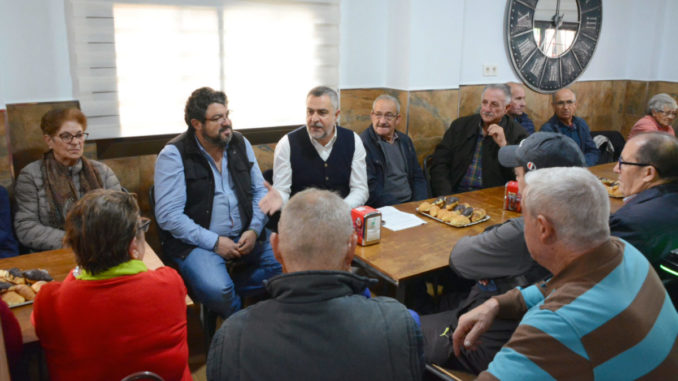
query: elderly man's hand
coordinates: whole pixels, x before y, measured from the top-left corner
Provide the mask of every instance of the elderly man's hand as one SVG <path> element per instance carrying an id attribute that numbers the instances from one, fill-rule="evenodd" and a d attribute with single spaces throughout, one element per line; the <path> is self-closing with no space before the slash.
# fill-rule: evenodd
<path id="1" fill-rule="evenodd" d="M 507 145 L 507 142 L 505 136 L 503 127 L 497 124 L 493 124 L 489 126 L 487 130 L 487 134 L 492 137 L 496 144 L 500 147 Z"/>
<path id="2" fill-rule="evenodd" d="M 238 247 L 234 241 L 227 237 L 220 236 L 218 240 L 218 244 L 216 249 L 216 253 L 222 257 L 226 259 L 230 259 L 239 258 L 242 254 L 238 251 Z"/>
<path id="3" fill-rule="evenodd" d="M 253 249 L 256 242 L 257 237 L 255 232 L 251 230 L 246 230 L 241 236 L 238 242 L 237 246 L 237 250 L 240 256 L 249 254 Z"/>
<path id="4" fill-rule="evenodd" d="M 264 184 L 268 191 L 268 193 L 260 200 L 258 205 L 262 211 L 266 214 L 271 215 L 282 208 L 282 204 L 283 202 L 280 193 L 267 182 L 265 180 Z"/>
<path id="5" fill-rule="evenodd" d="M 462 315 L 459 319 L 457 327 L 453 334 L 453 345 L 455 356 L 460 356 L 462 342 L 466 349 L 473 350 L 477 349 L 480 335 L 488 330 L 495 318 L 499 309 L 499 304 L 495 299 L 491 298 L 472 310 Z"/>

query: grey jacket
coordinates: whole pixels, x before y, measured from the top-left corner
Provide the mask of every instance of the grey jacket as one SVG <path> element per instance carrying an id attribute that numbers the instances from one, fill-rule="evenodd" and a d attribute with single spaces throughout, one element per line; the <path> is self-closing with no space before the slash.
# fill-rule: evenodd
<path id="1" fill-rule="evenodd" d="M 453 249 L 450 256 L 450 265 L 458 274 L 467 279 L 478 280 L 520 275 L 528 271 L 532 266 L 534 262 L 527 249 L 524 237 L 524 222 L 523 217 L 511 219 L 480 234 L 473 236 L 467 236 L 460 239 Z"/>
<path id="2" fill-rule="evenodd" d="M 494 283 L 486 290 L 492 290 L 496 285 L 496 292 L 501 293 L 517 286 L 527 286 L 544 278 L 549 272 L 533 260 L 528 250 L 524 237 L 524 220 L 522 216 L 491 227 L 479 235 L 464 237 L 457 242 L 450 255 L 450 267 L 458 274 L 466 279 L 479 280 L 490 280 Z"/>
<path id="3" fill-rule="evenodd" d="M 49 207 L 46 196 L 41 169 L 42 158 L 24 167 L 17 178 L 15 187 L 16 211 L 14 221 L 15 232 L 18 239 L 23 245 L 35 251 L 56 249 L 61 248 L 64 235 L 63 230 L 49 226 Z M 99 172 L 105 189 L 121 189 L 120 183 L 113 171 L 106 165 L 98 161 L 90 160 L 91 165 Z M 72 167 L 72 174 L 75 187 L 79 190 L 79 173 L 82 168 L 82 160 Z"/>

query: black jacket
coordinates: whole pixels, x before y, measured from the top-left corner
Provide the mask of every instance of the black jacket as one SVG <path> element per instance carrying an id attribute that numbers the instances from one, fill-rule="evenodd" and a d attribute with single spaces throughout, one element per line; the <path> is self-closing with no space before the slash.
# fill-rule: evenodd
<path id="1" fill-rule="evenodd" d="M 481 132 L 481 118 L 479 113 L 470 116 L 459 118 L 453 122 L 434 151 L 431 169 L 431 183 L 433 196 L 452 194 L 465 174 L 468 167 L 471 163 L 478 136 Z M 482 175 L 484 188 L 503 185 L 508 181 L 515 179 L 513 169 L 501 166 L 498 161 L 498 152 L 500 147 L 495 143 L 491 136 L 486 136 L 482 141 Z M 506 139 L 508 145 L 517 144 L 528 135 L 524 128 L 506 114 L 498 125 L 503 126 Z"/>
<path id="2" fill-rule="evenodd" d="M 400 204 L 399 200 L 395 200 L 389 190 L 384 189 L 385 181 L 385 174 L 386 170 L 385 165 L 386 158 L 384 153 L 378 142 L 379 138 L 371 125 L 359 135 L 360 136 L 366 151 L 366 163 L 369 191 L 369 198 L 366 204 L 376 208 L 388 205 Z M 429 197 L 425 178 L 418 161 L 415 149 L 411 139 L 403 133 L 397 132 L 398 136 L 397 143 L 403 156 L 407 169 L 408 180 L 412 193 L 412 197 L 409 201 L 423 200 Z"/>
<path id="3" fill-rule="evenodd" d="M 640 192 L 612 215 L 609 222 L 611 234 L 627 241 L 643 253 L 654 267 L 659 271 L 659 263 L 672 250 L 678 247 L 678 182 L 672 182 L 652 187 Z M 663 275 L 663 270 L 657 272 Z"/>
<path id="4" fill-rule="evenodd" d="M 285 274 L 270 279 L 266 285 L 272 299 L 260 302 L 229 317 L 214 336 L 207 359 L 207 379 L 212 380 L 389 380 L 420 380 L 423 372 L 421 331 L 404 306 L 393 299 L 384 297 L 366 298 L 362 293 L 370 280 L 347 272 L 331 271 L 310 271 Z"/>

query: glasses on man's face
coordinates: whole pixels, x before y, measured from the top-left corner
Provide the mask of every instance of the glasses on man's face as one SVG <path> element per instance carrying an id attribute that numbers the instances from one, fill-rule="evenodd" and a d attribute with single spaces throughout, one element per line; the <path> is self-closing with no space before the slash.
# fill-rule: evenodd
<path id="1" fill-rule="evenodd" d="M 137 231 L 143 231 L 144 233 L 148 232 L 150 226 L 151 220 L 151 219 L 143 217 L 141 217 L 140 220 L 137 225 Z"/>
<path id="2" fill-rule="evenodd" d="M 221 124 L 221 123 L 225 122 L 225 120 L 229 119 L 230 111 L 229 109 L 225 114 L 217 114 L 209 118 L 206 118 L 207 121 L 209 121 Z"/>
<path id="3" fill-rule="evenodd" d="M 621 155 L 618 160 L 618 164 L 620 171 L 622 167 L 622 165 L 638 166 L 642 167 L 643 166 L 653 166 L 653 164 L 647 163 L 641 163 L 627 162 L 622 160 Z"/>
<path id="4" fill-rule="evenodd" d="M 63 142 L 67 144 L 72 143 L 73 139 L 77 139 L 78 141 L 82 141 L 84 142 L 87 138 L 89 134 L 85 132 L 86 133 L 78 133 L 75 135 L 73 135 L 67 132 L 58 135 L 59 139 Z"/>
<path id="5" fill-rule="evenodd" d="M 373 111 L 372 110 L 372 115 L 378 120 L 382 119 L 383 118 L 387 121 L 391 122 L 392 121 L 398 117 L 398 114 L 388 113 L 382 114 L 384 113 L 376 113 Z"/>
<path id="6" fill-rule="evenodd" d="M 556 102 L 556 106 L 559 107 L 563 107 L 566 105 L 571 106 L 576 102 L 573 100 L 569 100 L 565 101 L 560 101 Z"/>

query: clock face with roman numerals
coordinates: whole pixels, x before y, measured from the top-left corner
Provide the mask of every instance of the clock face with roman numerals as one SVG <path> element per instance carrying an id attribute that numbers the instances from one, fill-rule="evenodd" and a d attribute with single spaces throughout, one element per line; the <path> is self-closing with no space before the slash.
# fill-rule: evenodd
<path id="1" fill-rule="evenodd" d="M 507 7 L 506 31 L 508 52 L 516 72 L 527 86 L 539 92 L 548 93 L 554 92 L 574 82 L 584 70 L 592 57 L 600 34 L 602 19 L 602 0 L 508 0 Z"/>

